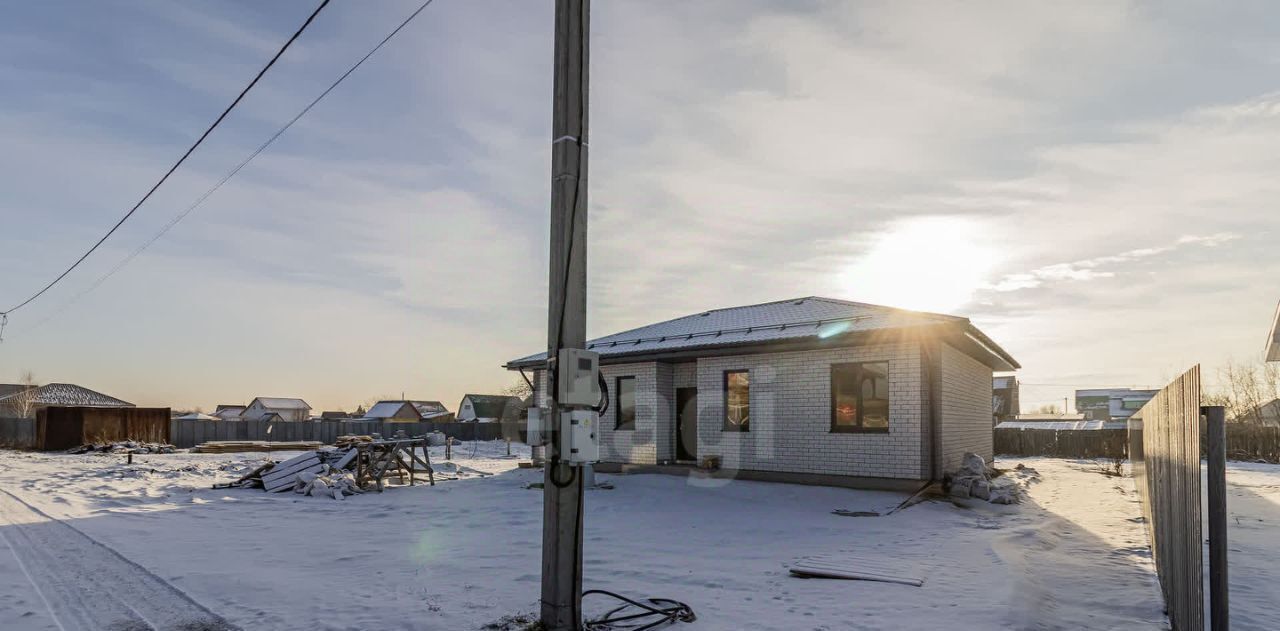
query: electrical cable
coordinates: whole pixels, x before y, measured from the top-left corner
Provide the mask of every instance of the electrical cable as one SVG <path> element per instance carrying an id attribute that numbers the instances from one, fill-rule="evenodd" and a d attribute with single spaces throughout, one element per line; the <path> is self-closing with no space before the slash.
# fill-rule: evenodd
<path id="1" fill-rule="evenodd" d="M 624 603 L 591 620 L 587 621 L 583 628 L 587 631 L 602 631 L 610 629 L 629 629 L 633 631 L 642 631 L 677 622 L 692 623 L 698 618 L 690 606 L 682 602 L 664 598 L 647 598 L 647 603 L 634 600 L 609 591 L 596 589 L 583 591 L 583 597 L 593 594 L 608 596 Z M 635 608 L 641 611 L 620 616 L 623 612 Z M 647 618 L 656 618 L 638 626 L 633 625 Z M 633 623 L 622 626 L 618 623 Z"/>
<path id="2" fill-rule="evenodd" d="M 357 61 L 300 111 L 184 210 L 173 218 L 155 234 L 92 284 L 74 296 L 28 330 L 33 330 L 42 326 L 80 299 L 100 286 L 168 232 L 200 206 L 211 196 L 279 138 L 366 61 L 386 44 L 435 0 L 427 0 L 413 12 L 366 54 Z"/>
<path id="3" fill-rule="evenodd" d="M 15 306 L 0 313 L 6 315 L 27 305 L 42 295 L 58 283 L 77 267 L 95 251 L 125 223 L 167 180 L 230 113 L 292 44 L 297 40 L 323 9 L 329 4 L 330 0 L 323 0 L 320 4 L 290 38 L 284 44 L 250 82 L 186 151 L 120 220 L 70 266 L 40 290 Z"/>

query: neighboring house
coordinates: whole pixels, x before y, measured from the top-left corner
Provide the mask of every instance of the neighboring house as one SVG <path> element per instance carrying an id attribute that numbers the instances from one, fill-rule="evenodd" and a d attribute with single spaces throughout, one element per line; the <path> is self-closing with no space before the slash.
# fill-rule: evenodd
<path id="1" fill-rule="evenodd" d="M 997 376 L 993 378 L 993 386 L 992 401 L 994 421 L 997 423 L 1015 418 L 1020 413 L 1019 383 L 1015 376 Z"/>
<path id="2" fill-rule="evenodd" d="M 240 405 L 231 405 L 219 404 L 212 415 L 216 417 L 220 420 L 229 421 L 234 421 L 243 420 L 242 416 L 246 409 L 246 406 Z"/>
<path id="3" fill-rule="evenodd" d="M 514 421 L 519 419 L 523 411 L 523 403 L 519 397 L 503 395 L 488 395 L 466 394 L 460 402 L 456 418 L 459 422 L 485 422 Z"/>
<path id="4" fill-rule="evenodd" d="M 277 416 L 279 420 L 289 422 L 308 421 L 311 408 L 303 399 L 291 398 L 259 397 L 252 401 L 242 414 L 244 420 L 274 420 L 267 417 L 273 414 Z"/>
<path id="5" fill-rule="evenodd" d="M 174 420 L 198 420 L 217 421 L 222 420 L 219 417 L 197 412 L 192 412 L 173 417 Z"/>
<path id="6" fill-rule="evenodd" d="M 418 411 L 424 420 L 439 422 L 446 422 L 453 421 L 454 417 L 440 401 L 420 401 L 410 401 Z"/>
<path id="7" fill-rule="evenodd" d="M 601 471 L 640 465 L 702 462 L 709 457 L 719 458 L 720 467 L 735 476 L 798 482 L 913 489 L 958 468 L 966 451 L 992 458 L 992 373 L 1016 371 L 1020 364 L 965 318 L 817 297 L 810 297 L 703 312 L 589 341 L 588 348 L 601 354 L 601 370 L 609 386 L 609 406 L 600 421 Z M 545 352 L 510 361 L 508 369 L 534 369 L 536 402 L 547 406 Z"/>
<path id="8" fill-rule="evenodd" d="M 1081 389 L 1075 391 L 1076 410 L 1088 420 L 1124 420 L 1131 416 L 1157 394 L 1159 390 L 1136 390 L 1128 388 L 1109 388 L 1107 389 Z"/>
<path id="9" fill-rule="evenodd" d="M 26 415 L 34 417 L 37 410 L 52 406 L 119 407 L 137 407 L 133 404 L 74 384 L 51 383 L 40 386 L 33 386 L 18 384 L 0 384 L 0 415 Z"/>
<path id="10" fill-rule="evenodd" d="M 1264 357 L 1267 362 L 1276 362 L 1280 361 L 1280 303 L 1277 308 L 1264 350 Z"/>
<path id="11" fill-rule="evenodd" d="M 352 416 L 344 411 L 323 411 L 319 418 L 322 420 L 348 420 L 352 418 Z"/>
<path id="12" fill-rule="evenodd" d="M 385 422 L 418 422 L 422 420 L 422 416 L 412 402 L 403 400 L 380 401 L 370 407 L 361 420 L 375 420 Z"/>

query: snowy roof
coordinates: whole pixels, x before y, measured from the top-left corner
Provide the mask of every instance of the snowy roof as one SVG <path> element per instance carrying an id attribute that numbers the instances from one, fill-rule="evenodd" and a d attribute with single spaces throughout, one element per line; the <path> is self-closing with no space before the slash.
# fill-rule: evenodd
<path id="1" fill-rule="evenodd" d="M 248 407 L 243 405 L 227 404 L 220 404 L 216 406 L 215 412 L 232 411 L 234 412 L 243 411 Z"/>
<path id="2" fill-rule="evenodd" d="M 1016 420 L 1000 422 L 995 429 L 1037 429 L 1060 430 L 1091 430 L 1114 429 L 1127 429 L 1127 422 L 1123 421 L 1082 420 L 1072 421 L 1027 421 Z"/>
<path id="3" fill-rule="evenodd" d="M 635 355 L 657 355 L 676 352 L 778 343 L 803 343 L 820 344 L 847 335 L 932 326 L 944 326 L 954 334 L 953 339 L 974 357 L 998 370 L 1014 370 L 1020 367 L 1015 360 L 963 317 L 905 310 L 882 306 L 821 297 L 805 297 L 761 304 L 711 310 L 633 329 L 588 341 L 587 347 L 605 359 Z M 506 367 L 515 368 L 536 366 L 545 363 L 546 352 L 511 360 Z"/>
<path id="4" fill-rule="evenodd" d="M 261 403 L 263 407 L 270 409 L 308 409 L 312 408 L 304 400 L 296 398 L 257 397 L 253 400 Z"/>
<path id="5" fill-rule="evenodd" d="M 465 394 L 464 401 L 470 399 L 476 418 L 511 418 L 518 416 L 523 407 L 523 402 L 519 397 L 504 395 L 493 395 Z"/>
<path id="6" fill-rule="evenodd" d="M 366 418 L 392 418 L 405 406 L 410 402 L 397 399 L 396 401 L 379 401 L 368 409 L 364 416 Z M 421 415 L 413 405 L 408 406 L 416 414 Z"/>
<path id="7" fill-rule="evenodd" d="M 36 387 L 36 394 L 33 403 L 38 405 L 61 406 L 115 407 L 135 407 L 133 404 L 74 384 L 56 383 L 52 383 Z M 0 393 L 0 402 L 28 389 L 28 386 L 6 386 Z"/>
<path id="8" fill-rule="evenodd" d="M 416 401 L 409 401 L 424 417 L 431 415 L 448 414 L 447 408 L 439 401 L 426 401 L 418 400 Z"/>
<path id="9" fill-rule="evenodd" d="M 177 420 L 222 420 L 218 417 L 200 413 L 190 413 L 174 417 Z"/>

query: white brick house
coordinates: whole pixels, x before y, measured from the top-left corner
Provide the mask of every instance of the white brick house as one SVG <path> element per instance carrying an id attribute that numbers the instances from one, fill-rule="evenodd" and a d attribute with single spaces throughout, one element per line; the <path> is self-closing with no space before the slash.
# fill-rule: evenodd
<path id="1" fill-rule="evenodd" d="M 992 372 L 1019 369 L 1018 363 L 965 318 L 815 297 L 703 312 L 593 340 L 587 346 L 601 355 L 601 369 L 609 386 L 610 405 L 601 420 L 601 470 L 656 469 L 719 457 L 722 475 L 838 485 L 903 488 L 956 469 L 964 451 L 992 457 Z M 547 406 L 545 352 L 508 362 L 507 369 L 534 370 L 536 405 Z"/>

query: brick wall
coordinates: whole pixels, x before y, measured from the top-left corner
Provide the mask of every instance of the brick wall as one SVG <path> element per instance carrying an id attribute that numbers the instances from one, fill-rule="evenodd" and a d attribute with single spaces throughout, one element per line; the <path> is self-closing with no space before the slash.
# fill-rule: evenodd
<path id="1" fill-rule="evenodd" d="M 616 462 L 642 464 L 656 464 L 660 457 L 666 458 L 671 448 L 671 370 L 669 365 L 647 362 L 643 363 L 601 366 L 601 370 L 607 381 L 610 392 L 609 407 L 601 417 L 600 432 L 601 460 L 605 462 Z M 635 430 L 617 430 L 617 406 L 616 377 L 635 376 L 636 417 Z"/>
<path id="2" fill-rule="evenodd" d="M 992 372 L 990 368 L 944 342 L 940 347 L 941 380 L 939 409 L 941 438 L 939 472 L 946 473 L 957 469 L 965 452 L 974 452 L 990 462 L 993 456 L 992 389 Z"/>
<path id="3" fill-rule="evenodd" d="M 723 468 L 891 478 L 920 479 L 926 476 L 920 441 L 925 440 L 923 419 L 925 413 L 919 347 L 904 343 L 806 351 L 698 359 L 697 368 L 699 399 L 698 456 L 721 455 Z M 889 361 L 890 380 L 890 431 L 886 434 L 831 433 L 830 365 L 837 362 Z M 747 368 L 750 372 L 750 432 L 722 432 L 724 410 L 723 371 Z"/>

